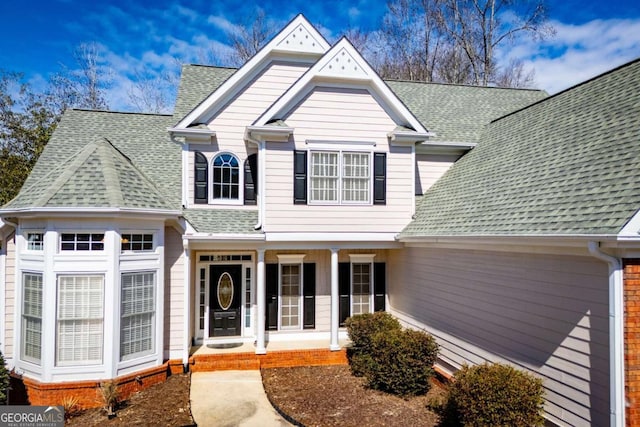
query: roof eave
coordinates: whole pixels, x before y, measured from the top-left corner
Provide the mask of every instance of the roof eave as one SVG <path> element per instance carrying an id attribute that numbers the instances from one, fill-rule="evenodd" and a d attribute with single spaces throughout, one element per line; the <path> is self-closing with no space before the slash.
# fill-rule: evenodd
<path id="1" fill-rule="evenodd" d="M 190 140 L 209 141 L 216 136 L 216 132 L 212 130 L 208 129 L 197 129 L 189 128 L 171 127 L 166 129 L 172 138 L 177 137 L 182 137 L 187 138 Z"/>
<path id="2" fill-rule="evenodd" d="M 395 130 L 388 133 L 387 135 L 392 145 L 411 145 L 419 142 L 423 142 L 427 140 L 431 137 L 435 137 L 437 135 L 432 132 L 398 131 Z"/>
<path id="3" fill-rule="evenodd" d="M 0 209 L 0 217 L 22 217 L 47 216 L 65 216 L 84 217 L 107 216 L 120 215 L 125 216 L 138 215 L 162 217 L 177 217 L 183 215 L 180 210 L 145 208 L 128 208 L 98 207 L 27 207 L 29 208 L 4 209 Z"/>
<path id="4" fill-rule="evenodd" d="M 272 126 L 267 125 L 263 126 L 247 126 L 245 130 L 245 138 L 252 140 L 264 141 L 287 142 L 294 131 L 294 128 L 282 126 Z"/>
<path id="5" fill-rule="evenodd" d="M 452 142 L 440 141 L 421 141 L 416 146 L 416 152 L 423 154 L 462 154 L 471 150 L 477 146 L 477 143 Z"/>

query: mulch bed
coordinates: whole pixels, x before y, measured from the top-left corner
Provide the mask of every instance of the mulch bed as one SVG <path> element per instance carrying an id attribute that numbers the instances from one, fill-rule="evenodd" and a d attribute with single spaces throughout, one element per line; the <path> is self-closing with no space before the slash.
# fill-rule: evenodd
<path id="1" fill-rule="evenodd" d="M 442 396 L 445 391 L 435 383 L 427 395 L 405 399 L 366 388 L 363 379 L 352 376 L 348 366 L 323 366 L 319 367 L 278 368 L 262 370 L 264 387 L 271 402 L 291 419 L 306 427 L 332 426 L 357 427 L 364 426 L 377 427 L 422 426 L 426 427 L 437 426 L 438 416 L 427 408 L 429 402 Z M 190 413 L 189 395 L 190 377 L 187 373 L 169 377 L 166 382 L 150 387 L 132 396 L 120 406 L 116 418 L 108 419 L 103 409 L 90 409 L 74 416 L 66 424 L 70 426 L 179 426 L 195 426 Z"/>
<path id="2" fill-rule="evenodd" d="M 405 399 L 366 388 L 363 379 L 352 376 L 348 366 L 324 366 L 317 367 L 275 368 L 262 371 L 263 382 L 268 396 L 274 405 L 298 423 L 307 427 L 326 426 L 384 426 L 388 427 L 401 426 L 436 426 L 439 420 L 438 416 L 427 408 L 429 402 L 444 395 L 444 390 L 435 384 L 427 395 Z"/>
<path id="3" fill-rule="evenodd" d="M 99 408 L 86 410 L 68 420 L 67 425 L 72 426 L 132 426 L 195 426 L 190 411 L 189 395 L 190 385 L 190 376 L 186 374 L 171 375 L 164 383 L 152 386 L 133 395 L 123 403 L 116 412 L 116 417 L 108 419 L 104 410 Z"/>

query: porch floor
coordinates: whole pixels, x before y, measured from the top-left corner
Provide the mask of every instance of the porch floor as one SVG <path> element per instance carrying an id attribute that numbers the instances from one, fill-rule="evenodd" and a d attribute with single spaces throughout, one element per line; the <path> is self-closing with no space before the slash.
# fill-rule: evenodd
<path id="1" fill-rule="evenodd" d="M 308 340 L 274 341 L 266 343 L 267 355 L 255 355 L 255 345 L 250 342 L 231 344 L 217 344 L 201 345 L 192 347 L 189 362 L 191 372 L 225 370 L 245 370 L 280 367 L 331 365 L 347 364 L 346 349 L 351 342 L 347 339 L 340 339 L 339 344 L 342 350 L 334 351 L 329 350 L 329 340 Z"/>

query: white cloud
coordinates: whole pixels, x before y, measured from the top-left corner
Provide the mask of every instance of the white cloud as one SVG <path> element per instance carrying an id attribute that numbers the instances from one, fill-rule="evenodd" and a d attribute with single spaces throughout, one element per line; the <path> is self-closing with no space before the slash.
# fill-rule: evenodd
<path id="1" fill-rule="evenodd" d="M 527 68 L 535 70 L 536 86 L 552 94 L 582 82 L 634 59 L 640 57 L 640 19 L 611 20 L 595 20 L 579 25 L 571 25 L 556 21 L 552 22 L 557 32 L 555 37 L 543 41 L 521 40 L 514 45 L 502 50 L 503 59 L 514 58 L 522 59 Z"/>
<path id="2" fill-rule="evenodd" d="M 227 19 L 221 16 L 217 15 L 212 15 L 208 17 L 207 22 L 226 33 L 230 34 L 237 35 L 241 33 L 241 29 L 239 25 L 233 23 Z"/>

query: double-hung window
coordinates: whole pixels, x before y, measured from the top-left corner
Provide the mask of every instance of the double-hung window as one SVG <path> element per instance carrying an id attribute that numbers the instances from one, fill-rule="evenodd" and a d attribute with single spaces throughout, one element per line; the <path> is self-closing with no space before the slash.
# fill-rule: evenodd
<path id="1" fill-rule="evenodd" d="M 311 151 L 310 178 L 310 201 L 323 203 L 368 204 L 371 199 L 371 153 Z"/>
<path id="2" fill-rule="evenodd" d="M 41 358 L 42 326 L 43 280 L 43 273 L 23 273 L 23 294 L 22 317 L 22 359 L 35 363 L 40 364 Z"/>
<path id="3" fill-rule="evenodd" d="M 58 276 L 57 339 L 56 366 L 66 366 L 96 364 L 102 363 L 103 355 L 103 320 L 104 280 L 103 276 L 94 275 L 88 276 L 65 276 Z"/>
<path id="4" fill-rule="evenodd" d="M 121 277 L 121 300 L 120 355 L 122 360 L 153 353 L 154 349 L 155 317 L 155 274 L 151 272 L 137 272 L 135 273 L 123 273 Z"/>

